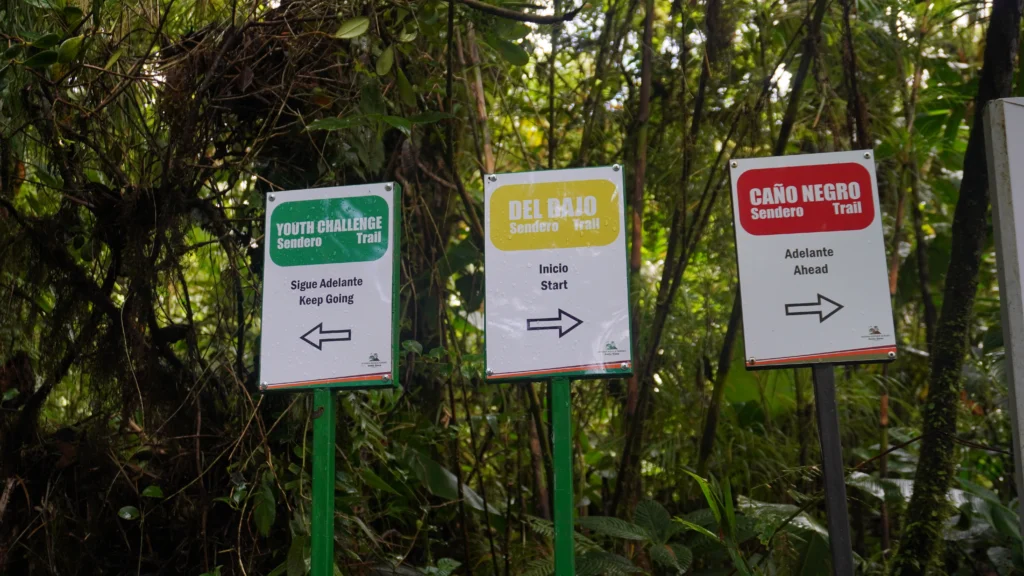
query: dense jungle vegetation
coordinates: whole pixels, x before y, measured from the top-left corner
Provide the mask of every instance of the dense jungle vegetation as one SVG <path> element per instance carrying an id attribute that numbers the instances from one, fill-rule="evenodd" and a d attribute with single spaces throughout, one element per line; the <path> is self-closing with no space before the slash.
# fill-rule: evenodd
<path id="1" fill-rule="evenodd" d="M 545 384 L 482 384 L 482 186 L 487 173 L 620 164 L 626 173 L 636 377 L 573 383 L 578 574 L 827 574 L 829 561 L 810 370 L 745 371 L 727 163 L 732 158 L 871 148 L 876 155 L 899 353 L 895 364 L 842 368 L 837 381 L 853 540 L 860 574 L 1011 574 L 1023 570 L 981 113 L 989 99 L 1024 94 L 1020 57 L 1022 0 L 553 0 L 552 5 L 480 0 L 0 0 L 0 574 L 303 575 L 310 549 L 311 394 L 258 391 L 264 204 L 270 191 L 382 181 L 402 183 L 401 383 L 395 390 L 338 394 L 335 573 L 346 575 L 552 574 L 551 449 Z"/>

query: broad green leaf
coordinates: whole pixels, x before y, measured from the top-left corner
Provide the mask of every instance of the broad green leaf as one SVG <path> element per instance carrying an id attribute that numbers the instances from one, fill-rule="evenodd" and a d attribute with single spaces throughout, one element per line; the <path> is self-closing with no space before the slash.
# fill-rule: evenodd
<path id="1" fill-rule="evenodd" d="M 84 36 L 81 35 L 65 40 L 60 46 L 58 50 L 58 61 L 61 63 L 68 63 L 73 61 L 78 55 L 80 51 Z"/>
<path id="2" fill-rule="evenodd" d="M 672 550 L 677 561 L 681 567 L 683 572 L 688 571 L 693 561 L 693 553 L 690 548 L 682 544 L 677 543 L 673 543 L 668 545 L 671 550 Z"/>
<path id="3" fill-rule="evenodd" d="M 288 550 L 287 559 L 287 576 L 304 576 L 307 572 L 307 561 L 309 545 L 309 536 L 303 534 L 294 536 Z"/>
<path id="4" fill-rule="evenodd" d="M 474 312 L 480 309 L 483 303 L 484 297 L 484 275 L 477 271 L 476 273 L 463 275 L 456 280 L 455 285 L 457 291 L 460 299 L 462 309 L 468 312 Z"/>
<path id="5" fill-rule="evenodd" d="M 368 116 L 378 116 L 386 114 L 387 110 L 387 105 L 378 87 L 378 81 L 369 81 L 364 83 L 360 90 L 360 97 L 359 108 L 362 113 Z"/>
<path id="6" fill-rule="evenodd" d="M 370 468 L 363 466 L 358 473 L 369 486 L 378 490 L 388 492 L 395 495 L 401 495 L 385 481 L 376 474 L 370 469 Z"/>
<path id="7" fill-rule="evenodd" d="M 84 14 L 82 10 L 76 6 L 67 6 L 63 9 L 64 17 L 69 23 L 76 24 L 81 20 Z"/>
<path id="8" fill-rule="evenodd" d="M 119 48 L 113 53 L 104 65 L 104 69 L 108 70 L 120 59 L 123 54 L 123 49 Z"/>
<path id="9" fill-rule="evenodd" d="M 408 120 L 401 117 L 390 115 L 382 115 L 380 118 L 389 125 L 397 129 L 407 136 L 411 134 L 412 123 Z"/>
<path id="10" fill-rule="evenodd" d="M 141 494 L 143 497 L 154 498 L 163 498 L 164 494 L 162 490 L 159 486 L 155 485 L 150 485 L 143 490 Z"/>
<path id="11" fill-rule="evenodd" d="M 25 45 L 21 43 L 17 43 L 6 49 L 3 54 L 3 59 L 12 59 L 17 57 L 22 51 Z"/>
<path id="12" fill-rule="evenodd" d="M 376 71 L 379 76 L 384 76 L 391 70 L 394 60 L 394 52 L 393 47 L 389 46 L 379 56 L 376 63 Z"/>
<path id="13" fill-rule="evenodd" d="M 509 40 L 520 40 L 529 35 L 532 30 L 530 27 L 523 23 L 517 22 L 512 22 L 502 28 L 501 36 Z"/>
<path id="14" fill-rule="evenodd" d="M 422 344 L 417 341 L 413 340 L 404 340 L 401 345 L 405 351 L 410 352 L 417 354 L 422 354 L 423 350 Z"/>
<path id="15" fill-rule="evenodd" d="M 136 507 L 132 506 L 123 506 L 118 512 L 119 517 L 125 520 L 135 520 L 139 517 L 140 513 Z"/>
<path id="16" fill-rule="evenodd" d="M 11 400 L 15 398 L 20 394 L 20 390 L 12 387 L 5 391 L 2 397 L 2 401 L 7 401 Z"/>
<path id="17" fill-rule="evenodd" d="M 485 35 L 485 41 L 507 61 L 512 64 L 518 66 L 523 66 L 529 63 L 530 58 L 527 52 L 519 45 L 498 36 L 491 34 Z"/>
<path id="18" fill-rule="evenodd" d="M 415 93 L 411 84 L 400 66 L 397 70 L 398 86 L 400 98 L 403 104 L 410 107 L 415 107 L 416 103 Z"/>
<path id="19" fill-rule="evenodd" d="M 333 131 L 345 129 L 363 124 L 366 121 L 361 117 L 354 117 L 342 118 L 330 117 L 316 120 L 307 125 L 306 130 L 309 131 L 323 130 L 328 131 Z"/>
<path id="20" fill-rule="evenodd" d="M 61 36 L 55 33 L 47 33 L 31 42 L 32 46 L 39 49 L 43 50 L 51 48 L 57 45 L 60 41 Z"/>
<path id="21" fill-rule="evenodd" d="M 370 22 L 368 17 L 362 16 L 354 18 L 344 21 L 337 31 L 334 36 L 341 39 L 348 39 L 355 38 L 362 35 L 368 30 Z"/>
<path id="22" fill-rule="evenodd" d="M 599 550 L 592 550 L 576 557 L 576 576 L 609 576 L 636 573 L 642 573 L 642 570 L 627 559 L 619 555 Z"/>
<path id="23" fill-rule="evenodd" d="M 649 539 L 648 533 L 641 527 L 618 518 L 606 516 L 585 516 L 577 519 L 576 523 L 580 528 L 588 529 L 603 535 L 629 540 L 640 541 L 644 541 Z"/>
<path id="24" fill-rule="evenodd" d="M 398 41 L 402 43 L 406 43 L 411 42 L 416 39 L 418 34 L 416 30 L 403 29 L 403 30 L 398 37 Z"/>
<path id="25" fill-rule="evenodd" d="M 830 561 L 828 542 L 820 536 L 815 536 L 808 541 L 800 561 L 799 576 L 811 576 L 829 572 L 827 568 L 831 564 Z"/>
<path id="26" fill-rule="evenodd" d="M 801 512 L 797 506 L 790 504 L 783 504 L 760 502 L 740 495 L 737 499 L 737 504 L 742 512 L 756 523 L 755 527 L 764 543 L 779 529 L 784 529 L 790 532 L 804 533 L 813 532 L 827 539 L 828 531 L 812 517 L 805 512 Z"/>
<path id="27" fill-rule="evenodd" d="M 689 555 L 681 559 L 677 553 L 677 549 L 665 544 L 654 544 L 648 550 L 650 557 L 656 563 L 669 568 L 674 568 L 677 574 L 682 574 L 687 568 L 692 560 L 692 554 L 689 549 L 684 546 L 678 545 L 678 551 Z"/>
<path id="28" fill-rule="evenodd" d="M 428 111 L 413 116 L 408 119 L 415 124 L 423 124 L 436 122 L 454 117 L 450 114 L 445 113 L 438 111 Z"/>
<path id="29" fill-rule="evenodd" d="M 37 167 L 33 172 L 36 179 L 45 186 L 55 190 L 63 190 L 63 181 L 58 177 L 51 174 L 43 167 Z"/>
<path id="30" fill-rule="evenodd" d="M 32 56 L 23 62 L 22 63 L 25 67 L 32 68 L 43 68 L 52 65 L 58 61 L 58 52 L 51 50 L 45 50 L 47 51 L 40 52 Z"/>
<path id="31" fill-rule="evenodd" d="M 262 489 L 255 491 L 255 502 L 253 512 L 258 531 L 262 536 L 267 536 L 276 518 L 276 500 L 272 487 L 267 483 L 263 483 Z"/>
<path id="32" fill-rule="evenodd" d="M 678 525 L 673 523 L 670 515 L 664 507 L 659 503 L 653 500 L 642 500 L 637 506 L 634 515 L 635 523 L 649 532 L 652 541 L 663 544 L 667 542 L 673 531 Z"/>
<path id="33" fill-rule="evenodd" d="M 459 484 L 454 474 L 427 456 L 415 450 L 409 450 L 414 457 L 411 463 L 417 477 L 432 494 L 452 501 L 457 500 Z M 479 495 L 467 485 L 463 483 L 462 488 L 463 497 L 468 506 L 478 511 L 487 511 L 495 516 L 501 513 L 489 502 L 485 508 L 483 500 Z"/>

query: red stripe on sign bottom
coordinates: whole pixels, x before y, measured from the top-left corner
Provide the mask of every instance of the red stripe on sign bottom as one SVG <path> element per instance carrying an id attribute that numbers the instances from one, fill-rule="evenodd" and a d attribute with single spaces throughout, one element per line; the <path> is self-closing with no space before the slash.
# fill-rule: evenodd
<path id="1" fill-rule="evenodd" d="M 303 386 L 313 386 L 321 384 L 373 381 L 377 381 L 381 380 L 383 376 L 390 375 L 390 372 L 385 372 L 342 378 L 330 378 L 315 380 L 311 380 L 277 384 L 268 385 L 267 389 L 289 388 Z"/>
<path id="2" fill-rule="evenodd" d="M 823 354 L 817 354 L 765 359 L 756 359 L 752 362 L 748 360 L 746 366 L 756 366 L 777 364 L 803 360 L 810 361 L 818 361 L 842 358 L 848 358 L 853 356 L 878 355 L 883 355 L 891 352 L 895 353 L 897 349 L 894 345 L 859 349 Z"/>
<path id="3" fill-rule="evenodd" d="M 619 363 L 595 364 L 589 364 L 560 368 L 517 372 L 501 373 L 491 375 L 487 377 L 489 380 L 513 377 L 537 375 L 557 374 L 562 373 L 576 372 L 588 370 L 611 370 L 627 368 L 631 367 L 631 362 Z"/>

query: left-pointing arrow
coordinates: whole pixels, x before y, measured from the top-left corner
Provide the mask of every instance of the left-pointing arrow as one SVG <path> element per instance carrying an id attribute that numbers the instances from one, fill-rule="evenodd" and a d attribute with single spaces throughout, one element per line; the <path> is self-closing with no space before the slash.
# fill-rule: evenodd
<path id="1" fill-rule="evenodd" d="M 315 348 L 322 351 L 323 342 L 340 341 L 351 341 L 351 329 L 333 330 L 324 330 L 321 323 L 308 331 L 299 338 Z"/>

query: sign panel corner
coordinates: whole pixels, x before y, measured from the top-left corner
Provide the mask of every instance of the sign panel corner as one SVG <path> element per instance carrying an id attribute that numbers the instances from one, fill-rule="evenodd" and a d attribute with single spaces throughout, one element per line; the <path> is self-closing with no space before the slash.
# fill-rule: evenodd
<path id="1" fill-rule="evenodd" d="M 624 184 L 619 166 L 490 175 L 485 181 L 485 305 L 486 368 L 488 381 L 549 379 L 554 377 L 583 378 L 631 374 L 632 366 L 625 231 Z"/>
<path id="2" fill-rule="evenodd" d="M 846 152 L 734 160 L 731 165 L 732 199 L 740 282 L 747 369 L 800 365 L 886 361 L 895 359 L 896 347 L 874 161 L 871 151 Z"/>
<path id="3" fill-rule="evenodd" d="M 365 388 L 393 386 L 397 378 L 397 356 L 394 351 L 397 334 L 397 258 L 400 230 L 398 187 L 394 182 L 271 193 L 267 198 L 264 258 L 260 380 L 263 390 L 329 387 Z"/>

